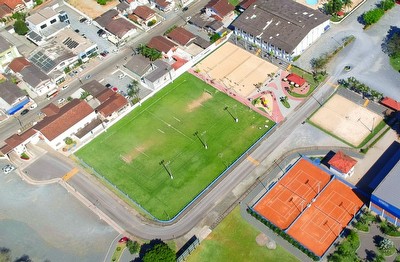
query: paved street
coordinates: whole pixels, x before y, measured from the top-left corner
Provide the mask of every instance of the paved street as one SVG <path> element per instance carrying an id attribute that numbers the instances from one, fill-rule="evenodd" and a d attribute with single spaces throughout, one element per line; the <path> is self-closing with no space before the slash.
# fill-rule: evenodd
<path id="1" fill-rule="evenodd" d="M 341 23 L 337 25 L 332 25 L 330 30 L 324 34 L 321 38 L 308 49 L 301 56 L 294 64 L 311 71 L 310 63 L 311 59 L 320 57 L 322 54 L 331 52 L 341 44 L 344 37 L 352 35 L 357 39 L 341 51 L 330 63 L 327 69 L 328 73 L 336 79 L 346 79 L 352 76 L 356 77 L 359 81 L 380 92 L 397 100 L 400 100 L 400 73 L 395 71 L 390 65 L 388 56 L 382 50 L 381 45 L 391 26 L 400 27 L 400 20 L 398 16 L 400 12 L 400 5 L 396 5 L 393 9 L 387 12 L 378 23 L 373 25 L 368 30 L 363 30 L 363 25 L 356 20 L 362 13 L 374 7 L 380 1 L 372 0 L 368 0 L 349 17 Z M 349 64 L 352 68 L 351 72 L 346 72 L 342 69 Z"/>

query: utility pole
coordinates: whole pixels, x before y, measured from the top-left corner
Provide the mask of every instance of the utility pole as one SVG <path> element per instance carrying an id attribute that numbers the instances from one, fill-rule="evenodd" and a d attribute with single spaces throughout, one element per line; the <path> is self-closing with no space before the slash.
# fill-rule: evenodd
<path id="1" fill-rule="evenodd" d="M 196 136 L 200 141 L 206 150 L 207 148 L 208 150 L 208 146 L 206 142 L 202 140 L 202 139 L 199 135 L 197 130 L 194 134 L 194 136 Z"/>
<path id="2" fill-rule="evenodd" d="M 173 176 L 169 169 L 168 170 L 167 166 L 169 163 L 170 162 L 166 163 L 165 162 L 164 160 L 161 160 L 159 164 L 162 165 L 167 172 L 171 179 L 173 179 Z"/>
<path id="3" fill-rule="evenodd" d="M 236 117 L 229 111 L 228 106 L 227 106 L 223 109 L 228 112 L 231 117 L 233 118 L 236 123 L 237 123 L 239 119 Z"/>

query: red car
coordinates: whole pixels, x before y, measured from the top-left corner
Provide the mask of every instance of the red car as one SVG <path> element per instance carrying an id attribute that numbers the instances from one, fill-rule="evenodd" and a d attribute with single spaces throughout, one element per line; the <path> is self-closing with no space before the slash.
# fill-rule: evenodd
<path id="1" fill-rule="evenodd" d="M 119 243 L 124 243 L 130 240 L 128 237 L 122 237 L 119 241 Z"/>

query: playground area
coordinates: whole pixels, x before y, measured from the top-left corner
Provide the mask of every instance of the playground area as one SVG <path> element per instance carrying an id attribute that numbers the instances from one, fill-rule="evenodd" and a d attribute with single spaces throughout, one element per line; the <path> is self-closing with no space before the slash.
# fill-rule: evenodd
<path id="1" fill-rule="evenodd" d="M 256 212 L 281 229 L 286 231 L 289 235 L 315 254 L 321 257 L 332 244 L 363 205 L 363 202 L 353 189 L 307 160 L 302 158 L 293 167 L 255 204 L 253 208 Z"/>
<path id="2" fill-rule="evenodd" d="M 296 218 L 307 206 L 330 180 L 330 175 L 329 175 L 305 159 L 300 159 L 278 183 L 255 205 L 254 210 L 282 229 L 288 228 Z"/>
<path id="3" fill-rule="evenodd" d="M 335 178 L 316 199 L 314 203 L 310 206 L 288 230 L 288 234 L 301 243 L 315 254 L 318 256 L 322 256 L 340 234 L 342 231 L 353 218 L 363 205 L 363 202 L 350 187 Z"/>
<path id="4" fill-rule="evenodd" d="M 383 119 L 381 116 L 369 110 L 363 105 L 359 105 L 338 94 L 335 94 L 315 113 L 311 116 L 310 121 L 321 128 L 347 142 L 354 146 L 358 146 L 377 126 Z"/>
<path id="5" fill-rule="evenodd" d="M 195 66 L 197 72 L 206 74 L 209 78 L 220 83 L 226 87 L 224 88 L 231 90 L 239 95 L 243 97 L 247 97 L 255 91 L 257 86 L 261 85 L 268 79 L 270 74 L 274 74 L 278 71 L 278 67 L 266 61 L 231 43 L 227 42 Z"/>

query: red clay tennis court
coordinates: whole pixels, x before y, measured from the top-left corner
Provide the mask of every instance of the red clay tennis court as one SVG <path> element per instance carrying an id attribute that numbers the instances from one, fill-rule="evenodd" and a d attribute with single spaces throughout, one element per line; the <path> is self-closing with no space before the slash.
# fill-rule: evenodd
<path id="1" fill-rule="evenodd" d="M 351 188 L 339 180 L 335 179 L 326 187 L 324 191 L 319 194 L 315 201 L 303 212 L 299 218 L 290 228 L 287 233 L 318 256 L 322 256 L 339 235 L 346 226 L 363 205 L 363 202 Z"/>
<path id="2" fill-rule="evenodd" d="M 323 189 L 330 179 L 330 175 L 325 172 L 308 161 L 304 159 L 300 159 L 280 181 L 268 192 L 264 196 L 254 207 L 254 210 L 277 226 L 282 229 L 286 229 L 307 206 L 316 195 Z"/>

